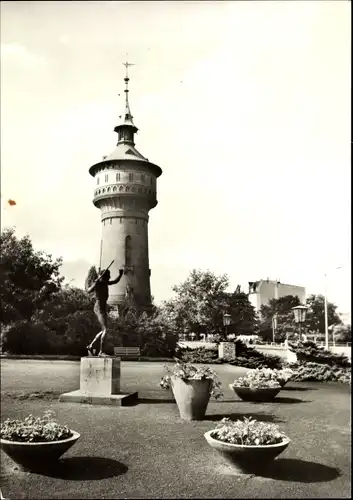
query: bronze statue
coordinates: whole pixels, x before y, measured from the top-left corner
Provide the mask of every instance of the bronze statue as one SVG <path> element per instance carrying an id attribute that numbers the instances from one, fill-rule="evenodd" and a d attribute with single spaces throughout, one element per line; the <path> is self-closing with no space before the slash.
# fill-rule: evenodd
<path id="1" fill-rule="evenodd" d="M 101 330 L 87 347 L 90 356 L 94 345 L 100 338 L 100 350 L 98 356 L 106 356 L 103 350 L 103 345 L 107 330 L 107 302 L 109 294 L 108 286 L 113 285 L 119 282 L 124 272 L 123 268 L 120 268 L 118 277 L 114 280 L 110 280 L 110 273 L 109 268 L 113 262 L 108 267 L 98 274 L 94 266 L 90 268 L 86 281 L 85 288 L 88 293 L 95 292 L 96 302 L 95 301 L 94 311 L 101 326 Z"/>

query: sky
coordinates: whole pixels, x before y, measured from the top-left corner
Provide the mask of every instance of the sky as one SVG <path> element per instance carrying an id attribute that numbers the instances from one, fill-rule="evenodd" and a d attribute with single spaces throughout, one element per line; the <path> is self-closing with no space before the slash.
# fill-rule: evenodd
<path id="1" fill-rule="evenodd" d="M 82 287 L 89 265 L 98 264 L 101 233 L 100 212 L 92 203 L 94 182 L 87 169 L 113 150 L 118 139 L 113 130 L 122 111 L 126 55 L 135 66 L 130 67 L 130 107 L 137 127 L 136 148 L 164 170 L 157 187 L 158 206 L 149 213 L 149 245 L 152 293 L 157 304 L 173 295 L 172 286 L 183 282 L 194 267 L 229 276 L 230 290 L 240 284 L 247 292 L 247 282 L 268 278 L 306 287 L 306 293 L 323 293 L 326 272 L 328 300 L 335 302 L 343 313 L 351 311 L 351 242 L 350 139 L 351 39 L 350 2 L 338 1 L 169 2 L 74 2 L 1 2 L 1 227 L 15 226 L 17 236 L 30 235 L 35 247 L 64 258 L 63 273 L 71 283 Z M 7 199 L 16 200 L 16 206 L 8 206 Z"/>

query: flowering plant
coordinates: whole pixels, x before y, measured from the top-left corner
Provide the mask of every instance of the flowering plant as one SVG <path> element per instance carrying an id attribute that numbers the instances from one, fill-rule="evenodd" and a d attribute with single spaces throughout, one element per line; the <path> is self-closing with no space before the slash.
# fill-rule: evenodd
<path id="1" fill-rule="evenodd" d="M 35 417 L 32 415 L 27 416 L 24 420 L 14 420 L 6 419 L 0 426 L 0 438 L 6 440 L 20 442 L 41 442 L 58 441 L 66 439 L 73 435 L 72 431 L 66 426 L 59 425 L 53 418 L 54 412 L 50 410 L 44 412 L 44 417 Z"/>
<path id="2" fill-rule="evenodd" d="M 273 370 L 275 373 L 279 382 L 283 384 L 287 382 L 293 377 L 294 373 L 295 372 L 291 369 L 287 367 L 286 368 L 280 369 L 275 369 Z"/>
<path id="3" fill-rule="evenodd" d="M 265 368 L 260 369 L 258 368 L 248 372 L 244 377 L 241 377 L 235 380 L 232 385 L 235 387 L 254 388 L 277 388 L 281 387 L 280 381 L 285 377 L 289 376 L 289 374 L 283 370 L 280 370 Z"/>
<path id="4" fill-rule="evenodd" d="M 217 440 L 233 444 L 251 446 L 272 445 L 282 442 L 286 436 L 280 431 L 278 426 L 274 424 L 259 421 L 244 417 L 243 420 L 232 421 L 228 418 L 224 418 L 219 422 L 214 430 L 211 434 L 211 437 Z"/>
<path id="5" fill-rule="evenodd" d="M 160 386 L 166 390 L 171 388 L 171 377 L 176 377 L 180 378 L 185 381 L 188 380 L 202 380 L 206 379 L 212 381 L 211 388 L 211 395 L 216 399 L 220 398 L 223 394 L 221 387 L 221 383 L 217 375 L 213 370 L 208 367 L 197 367 L 189 363 L 183 363 L 176 359 L 176 363 L 174 364 L 172 368 L 165 366 L 165 368 L 168 373 L 169 374 L 162 377 L 160 382 Z"/>

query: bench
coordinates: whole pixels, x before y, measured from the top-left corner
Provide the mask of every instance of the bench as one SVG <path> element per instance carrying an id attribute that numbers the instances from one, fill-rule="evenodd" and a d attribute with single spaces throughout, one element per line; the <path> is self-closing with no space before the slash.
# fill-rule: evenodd
<path id="1" fill-rule="evenodd" d="M 123 357 L 121 356 L 140 359 L 140 347 L 114 347 L 114 356 Z"/>

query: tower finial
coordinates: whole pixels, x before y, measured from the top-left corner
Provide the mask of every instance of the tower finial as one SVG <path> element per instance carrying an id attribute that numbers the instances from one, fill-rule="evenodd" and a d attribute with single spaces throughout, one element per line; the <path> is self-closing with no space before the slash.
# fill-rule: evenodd
<path id="1" fill-rule="evenodd" d="M 126 70 L 126 75 L 124 79 L 125 83 L 125 91 L 124 89 L 125 95 L 125 123 L 128 122 L 132 124 L 133 126 L 132 116 L 129 105 L 128 94 L 129 93 L 128 84 L 129 80 L 128 71 L 129 66 L 132 66 L 136 64 L 132 63 L 129 63 L 126 59 L 126 62 L 122 63 L 125 66 Z"/>

